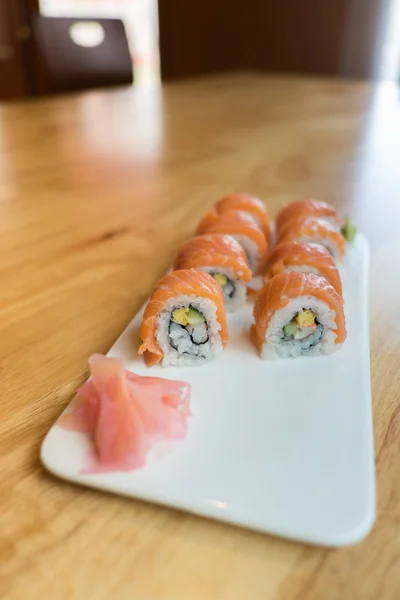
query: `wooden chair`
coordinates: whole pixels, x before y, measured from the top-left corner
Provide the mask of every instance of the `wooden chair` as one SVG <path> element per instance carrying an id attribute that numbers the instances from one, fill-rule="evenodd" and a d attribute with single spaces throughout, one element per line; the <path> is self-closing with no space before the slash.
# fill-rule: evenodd
<path id="1" fill-rule="evenodd" d="M 62 93 L 101 87 L 119 86 L 132 83 L 133 77 L 132 60 L 130 54 L 124 26 L 121 20 L 115 19 L 43 17 L 39 15 L 34 15 L 32 25 L 33 46 L 35 51 L 35 72 L 36 94 Z M 82 44 L 76 42 L 76 34 L 86 26 L 89 32 L 95 30 L 98 44 L 92 46 L 83 37 Z"/>

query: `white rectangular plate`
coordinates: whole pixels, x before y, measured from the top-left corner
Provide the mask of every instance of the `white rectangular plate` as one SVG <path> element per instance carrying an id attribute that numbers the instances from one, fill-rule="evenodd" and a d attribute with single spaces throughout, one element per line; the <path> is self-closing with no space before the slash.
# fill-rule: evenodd
<path id="1" fill-rule="evenodd" d="M 137 354 L 138 332 L 142 313 L 136 316 L 108 354 L 122 358 L 127 368 L 138 373 L 189 381 L 192 386 L 191 408 L 193 414 L 186 439 L 154 447 L 149 454 L 146 466 L 136 471 L 86 475 L 81 473 L 90 442 L 84 434 L 64 430 L 55 423 L 43 442 L 41 456 L 44 466 L 55 475 L 79 484 L 174 507 L 211 518 L 286 537 L 322 545 L 339 546 L 357 542 L 369 532 L 375 519 L 375 485 L 369 359 L 368 284 L 368 243 L 360 233 L 349 249 L 342 271 L 348 338 L 341 350 L 332 356 L 290 359 L 268 362 L 260 359 L 250 341 L 248 332 L 252 317 L 251 302 L 237 314 L 228 317 L 231 339 L 228 347 L 217 360 L 198 367 L 169 368 L 155 367 L 149 371 Z"/>

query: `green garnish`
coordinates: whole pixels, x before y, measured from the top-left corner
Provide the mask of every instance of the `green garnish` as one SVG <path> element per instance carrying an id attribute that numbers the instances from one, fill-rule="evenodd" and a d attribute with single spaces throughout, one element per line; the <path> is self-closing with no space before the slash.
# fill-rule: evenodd
<path id="1" fill-rule="evenodd" d="M 345 222 L 342 228 L 341 227 L 341 232 L 346 241 L 351 242 L 355 239 L 357 231 L 356 227 L 353 225 L 349 218 L 350 217 L 346 217 Z"/>

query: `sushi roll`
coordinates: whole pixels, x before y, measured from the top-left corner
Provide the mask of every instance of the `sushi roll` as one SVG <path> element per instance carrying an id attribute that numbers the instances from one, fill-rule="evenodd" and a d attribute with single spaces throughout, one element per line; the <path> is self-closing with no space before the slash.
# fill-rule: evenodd
<path id="1" fill-rule="evenodd" d="M 269 244 L 271 237 L 271 228 L 269 214 L 264 204 L 260 199 L 245 193 L 241 193 L 239 194 L 233 194 L 222 197 L 214 206 L 214 213 L 218 215 L 231 210 L 240 210 L 252 216 L 258 225 L 263 231 Z"/>
<path id="2" fill-rule="evenodd" d="M 163 277 L 156 285 L 145 309 L 140 330 L 141 343 L 138 352 L 143 355 L 147 365 L 152 366 L 160 362 L 165 366 L 197 365 L 213 358 L 226 346 L 229 336 L 227 327 L 223 293 L 221 287 L 213 277 L 207 273 L 191 269 L 174 271 Z"/>
<path id="3" fill-rule="evenodd" d="M 263 275 L 265 284 L 275 275 L 282 272 L 298 271 L 299 272 L 312 273 L 323 277 L 333 286 L 340 296 L 342 296 L 342 285 L 339 273 L 331 254 L 322 246 L 296 241 L 282 242 L 276 246 L 268 256 Z"/>
<path id="4" fill-rule="evenodd" d="M 248 264 L 254 275 L 259 274 L 265 261 L 268 245 L 265 237 L 263 233 L 252 216 L 242 211 L 228 211 L 218 215 L 215 214 L 215 208 L 209 214 L 205 216 L 199 225 L 197 231 L 197 235 L 217 233 L 227 234 L 233 236 L 241 245 L 245 251 Z"/>
<path id="5" fill-rule="evenodd" d="M 253 312 L 255 322 L 251 329 L 251 337 L 263 359 L 272 359 L 307 355 L 330 354 L 338 350 L 346 339 L 346 329 L 342 298 L 324 278 L 310 273 L 283 272 L 273 277 L 258 293 Z"/>
<path id="6" fill-rule="evenodd" d="M 333 257 L 336 262 L 342 262 L 346 251 L 346 243 L 344 237 L 332 225 L 321 219 L 314 217 L 309 217 L 305 218 L 299 217 L 298 219 L 288 222 L 281 230 L 279 236 L 279 243 L 291 241 L 298 241 L 317 244 L 321 245 L 327 249 Z"/>
<path id="7" fill-rule="evenodd" d="M 343 224 L 343 220 L 334 207 L 322 201 L 308 199 L 308 200 L 293 202 L 282 209 L 278 214 L 276 220 L 276 230 L 279 236 L 282 227 L 290 221 L 300 218 L 317 217 L 331 224 L 335 229 L 340 230 Z"/>
<path id="8" fill-rule="evenodd" d="M 226 309 L 233 310 L 243 305 L 246 300 L 246 283 L 251 280 L 252 274 L 248 266 L 245 253 L 241 245 L 231 236 L 223 234 L 206 234 L 194 238 L 185 243 L 180 249 L 176 258 L 174 268 L 178 270 L 192 268 L 209 273 L 222 288 Z"/>

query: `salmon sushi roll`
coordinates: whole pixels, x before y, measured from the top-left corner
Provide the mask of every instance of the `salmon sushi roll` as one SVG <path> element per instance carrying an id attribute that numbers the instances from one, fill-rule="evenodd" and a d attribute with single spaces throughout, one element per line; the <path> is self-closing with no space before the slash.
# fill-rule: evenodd
<path id="1" fill-rule="evenodd" d="M 143 355 L 147 365 L 152 366 L 160 362 L 165 366 L 197 365 L 214 358 L 227 344 L 229 337 L 226 321 L 223 293 L 221 287 L 210 274 L 192 269 L 174 271 L 164 276 L 156 285 L 145 309 L 140 330 L 141 343 L 138 352 Z"/>
<path id="2" fill-rule="evenodd" d="M 290 221 L 300 218 L 315 217 L 319 218 L 331 224 L 335 229 L 339 230 L 343 225 L 343 220 L 334 207 L 325 202 L 316 200 L 309 199 L 307 200 L 294 202 L 284 207 L 278 214 L 276 220 L 276 230 L 279 237 L 282 227 Z"/>
<path id="3" fill-rule="evenodd" d="M 271 359 L 326 354 L 330 354 L 340 349 L 346 338 L 346 329 L 342 298 L 324 278 L 310 273 L 282 272 L 274 277 L 258 292 L 253 313 L 255 322 L 251 329 L 251 337 L 263 359 Z"/>
<path id="4" fill-rule="evenodd" d="M 317 244 L 321 245 L 327 249 L 333 257 L 336 262 L 341 262 L 345 256 L 346 248 L 346 243 L 344 237 L 330 224 L 325 221 L 315 217 L 311 217 L 303 218 L 301 217 L 295 220 L 289 221 L 281 230 L 279 236 L 279 243 L 293 241 L 298 241 Z"/>
<path id="5" fill-rule="evenodd" d="M 208 232 L 209 228 L 210 228 L 220 219 L 221 213 L 217 210 L 215 206 L 208 212 L 203 217 L 200 221 L 196 229 L 196 235 L 202 235 Z M 252 218 L 252 223 L 256 225 L 256 221 Z M 235 211 L 230 211 L 233 212 Z"/>
<path id="6" fill-rule="evenodd" d="M 248 264 L 253 274 L 257 275 L 260 273 L 265 260 L 268 247 L 266 239 L 263 233 L 252 216 L 242 211 L 228 211 L 218 215 L 214 209 L 205 216 L 198 226 L 197 231 L 197 235 L 219 233 L 231 235 L 240 243 L 245 252 Z"/>
<path id="7" fill-rule="evenodd" d="M 193 238 L 186 242 L 179 251 L 175 260 L 174 268 L 178 270 L 192 268 L 209 273 L 222 288 L 226 309 L 233 310 L 244 305 L 246 298 L 246 283 L 251 280 L 252 274 L 248 266 L 246 256 L 242 247 L 236 239 L 229 235 L 221 234 L 207 234 Z"/>
<path id="8" fill-rule="evenodd" d="M 277 245 L 268 256 L 263 275 L 265 284 L 274 276 L 282 272 L 287 272 L 294 271 L 314 274 L 323 277 L 333 286 L 340 296 L 342 296 L 342 285 L 340 276 L 335 263 L 330 253 L 322 246 L 296 241 L 289 241 Z"/>
<path id="9" fill-rule="evenodd" d="M 270 243 L 271 235 L 271 226 L 268 212 L 264 204 L 260 199 L 245 193 L 240 193 L 223 196 L 214 206 L 216 212 L 219 214 L 232 210 L 239 210 L 245 212 L 254 218 L 259 227 L 263 230 L 268 243 Z"/>

